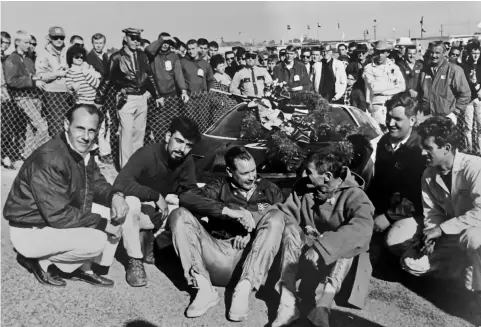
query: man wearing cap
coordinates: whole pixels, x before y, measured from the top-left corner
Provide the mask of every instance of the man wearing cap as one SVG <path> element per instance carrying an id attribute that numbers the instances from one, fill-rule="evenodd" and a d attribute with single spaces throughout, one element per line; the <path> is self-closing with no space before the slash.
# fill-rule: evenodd
<path id="1" fill-rule="evenodd" d="M 264 89 L 272 83 L 272 79 L 270 75 L 265 68 L 261 67 L 255 65 L 257 56 L 254 52 L 250 51 L 245 54 L 246 58 L 246 66 L 237 72 L 232 80 L 230 87 L 230 92 L 234 94 L 251 96 L 260 97 L 264 97 Z"/>
<path id="2" fill-rule="evenodd" d="M 296 48 L 291 45 L 286 48 L 286 59 L 279 64 L 274 68 L 273 79 L 286 84 L 290 91 L 310 90 L 312 86 L 308 72 L 303 64 L 294 60 L 295 56 Z"/>
<path id="3" fill-rule="evenodd" d="M 37 82 L 37 86 L 45 91 L 43 95 L 43 109 L 47 121 L 49 134 L 51 137 L 62 130 L 63 119 L 66 109 L 70 106 L 67 100 L 70 98 L 65 82 L 65 77 L 68 70 L 68 66 L 66 60 L 66 53 L 67 49 L 64 42 L 65 38 L 65 32 L 62 27 L 54 26 L 49 29 L 47 37 L 48 42 L 44 49 L 39 52 L 35 65 L 35 69 L 38 77 L 41 83 Z"/>
<path id="4" fill-rule="evenodd" d="M 376 43 L 375 54 L 372 60 L 365 68 L 362 76 L 366 84 L 367 90 L 370 94 L 366 97 L 371 104 L 371 116 L 381 125 L 385 126 L 386 116 L 386 111 L 385 102 L 391 98 L 392 96 L 405 90 L 406 89 L 404 78 L 398 66 L 393 61 L 388 58 L 391 48 L 391 47 L 386 41 L 380 41 Z"/>
<path id="5" fill-rule="evenodd" d="M 279 52 L 279 60 L 278 64 L 279 64 L 283 63 L 286 59 L 286 49 L 281 49 Z"/>
<path id="6" fill-rule="evenodd" d="M 117 91 L 116 102 L 119 119 L 119 159 L 119 163 L 121 168 L 125 165 L 130 157 L 135 151 L 143 146 L 147 116 L 147 101 L 150 96 L 155 96 L 158 106 L 161 102 L 158 87 L 154 80 L 151 68 L 149 64 L 147 55 L 142 51 L 138 49 L 141 38 L 142 29 L 128 28 L 121 31 L 125 33 L 124 42 L 124 47 L 112 55 L 109 62 L 109 76 L 102 81 L 97 91 L 97 95 L 95 101 L 96 104 L 103 104 L 109 89 L 113 87 Z"/>
<path id="7" fill-rule="evenodd" d="M 398 65 L 404 77 L 406 85 L 406 90 L 410 92 L 411 97 L 416 98 L 418 93 L 417 90 L 420 73 L 423 68 L 423 62 L 420 60 L 416 60 L 417 52 L 415 45 L 409 40 L 405 40 L 404 41 L 402 37 L 398 46 L 405 46 L 405 53 L 403 59 L 398 62 Z M 408 41 L 412 44 L 410 44 L 406 41 Z"/>
<path id="8" fill-rule="evenodd" d="M 320 47 L 320 51 L 322 58 L 321 62 L 318 62 L 313 65 L 313 78 L 314 88 L 317 93 L 330 102 L 338 101 L 343 95 L 346 89 L 347 83 L 347 78 L 344 64 L 338 60 L 332 57 L 332 49 L 329 44 L 323 43 Z"/>

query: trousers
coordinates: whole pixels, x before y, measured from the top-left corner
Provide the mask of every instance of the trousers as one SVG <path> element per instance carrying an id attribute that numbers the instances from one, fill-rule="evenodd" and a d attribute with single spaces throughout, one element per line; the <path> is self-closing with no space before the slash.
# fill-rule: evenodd
<path id="1" fill-rule="evenodd" d="M 469 152 L 474 150 L 478 155 L 481 151 L 481 102 L 478 98 L 470 102 L 463 113 L 464 127 L 464 134 L 466 150 Z"/>
<path id="2" fill-rule="evenodd" d="M 258 222 L 250 243 L 244 250 L 238 250 L 233 247 L 232 239 L 223 240 L 212 237 L 196 218 L 187 209 L 180 207 L 170 214 L 168 223 L 171 229 L 174 248 L 181 261 L 185 277 L 189 285 L 197 286 L 193 273 L 199 274 L 211 281 L 212 285 L 225 287 L 230 283 L 235 270 L 240 269 L 242 273 L 239 280 L 248 279 L 254 289 L 258 289 L 265 282 L 269 270 L 279 249 L 285 224 L 283 215 L 274 214 L 270 211 Z"/>

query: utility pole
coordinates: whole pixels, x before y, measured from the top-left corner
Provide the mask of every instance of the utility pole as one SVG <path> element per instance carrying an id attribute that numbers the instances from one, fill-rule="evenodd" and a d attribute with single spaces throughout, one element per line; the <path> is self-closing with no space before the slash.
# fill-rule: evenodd
<path id="1" fill-rule="evenodd" d="M 441 26 L 440 31 L 442 37 L 443 35 L 443 24 L 439 25 Z"/>
<path id="2" fill-rule="evenodd" d="M 374 19 L 374 25 L 373 23 L 374 33 L 374 40 L 377 40 L 376 27 L 377 29 L 377 21 L 378 20 Z"/>

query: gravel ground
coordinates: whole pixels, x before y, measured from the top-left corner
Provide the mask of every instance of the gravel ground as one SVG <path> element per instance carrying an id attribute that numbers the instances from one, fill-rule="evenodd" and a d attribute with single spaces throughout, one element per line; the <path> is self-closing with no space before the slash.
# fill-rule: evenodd
<path id="1" fill-rule="evenodd" d="M 7 222 L 2 218 L 1 227 L 1 269 L 1 307 L 2 311 L 1 326 L 9 327 L 64 326 L 98 326 L 159 327 L 196 326 L 266 326 L 270 317 L 274 316 L 276 297 L 262 292 L 251 296 L 250 306 L 251 310 L 247 321 L 240 323 L 227 322 L 225 301 L 208 312 L 205 316 L 195 319 L 184 318 L 184 311 L 190 300 L 179 264 L 171 246 L 158 253 L 159 266 L 146 266 L 149 282 L 147 287 L 133 288 L 126 283 L 124 267 L 116 260 L 112 266 L 109 275 L 116 283 L 114 288 L 108 289 L 97 288 L 81 282 L 69 281 L 66 288 L 59 289 L 43 286 L 16 261 L 9 235 Z M 405 274 L 397 268 L 396 260 L 387 256 L 379 249 L 374 250 L 384 259 L 376 265 L 371 283 L 370 292 L 365 309 L 361 311 L 357 310 L 335 307 L 331 317 L 331 327 L 349 327 L 410 326 L 414 327 L 443 326 L 455 327 L 481 325 L 481 304 L 476 304 L 472 299 L 470 294 L 445 282 L 413 278 Z M 1 199 L 2 208 L 16 172 L 1 169 Z M 104 173 L 111 181 L 115 174 L 108 170 Z M 219 287 L 219 292 L 224 301 L 224 289 Z"/>

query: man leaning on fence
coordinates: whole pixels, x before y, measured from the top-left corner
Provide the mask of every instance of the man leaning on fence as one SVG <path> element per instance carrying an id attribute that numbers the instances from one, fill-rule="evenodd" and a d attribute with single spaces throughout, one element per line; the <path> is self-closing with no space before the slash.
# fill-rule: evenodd
<path id="1" fill-rule="evenodd" d="M 109 76 L 102 81 L 97 91 L 96 104 L 103 104 L 110 88 L 114 87 L 117 92 L 116 98 L 119 120 L 119 145 L 120 167 L 122 168 L 127 162 L 130 157 L 135 151 L 143 146 L 147 117 L 147 101 L 149 96 L 155 96 L 158 105 L 160 103 L 160 99 L 158 87 L 154 80 L 147 56 L 144 52 L 138 49 L 141 38 L 142 29 L 130 28 L 122 30 L 125 34 L 124 41 L 124 47 L 112 55 L 109 62 Z"/>
<path id="2" fill-rule="evenodd" d="M 18 254 L 17 259 L 19 263 L 32 272 L 40 283 L 60 287 L 65 286 L 66 282 L 53 265 L 65 273 L 64 277 L 83 281 L 96 286 L 107 287 L 113 286 L 113 281 L 98 275 L 92 271 L 91 262 L 95 262 L 108 267 L 112 262 L 120 235 L 124 236 L 128 231 L 121 226 L 129 209 L 121 193 L 114 193 L 111 186 L 101 174 L 92 154 L 101 118 L 99 110 L 93 105 L 79 104 L 68 111 L 64 122 L 65 132 L 61 132 L 34 152 L 25 162 L 14 181 L 4 207 L 4 217 L 9 221 L 11 241 Z"/>

